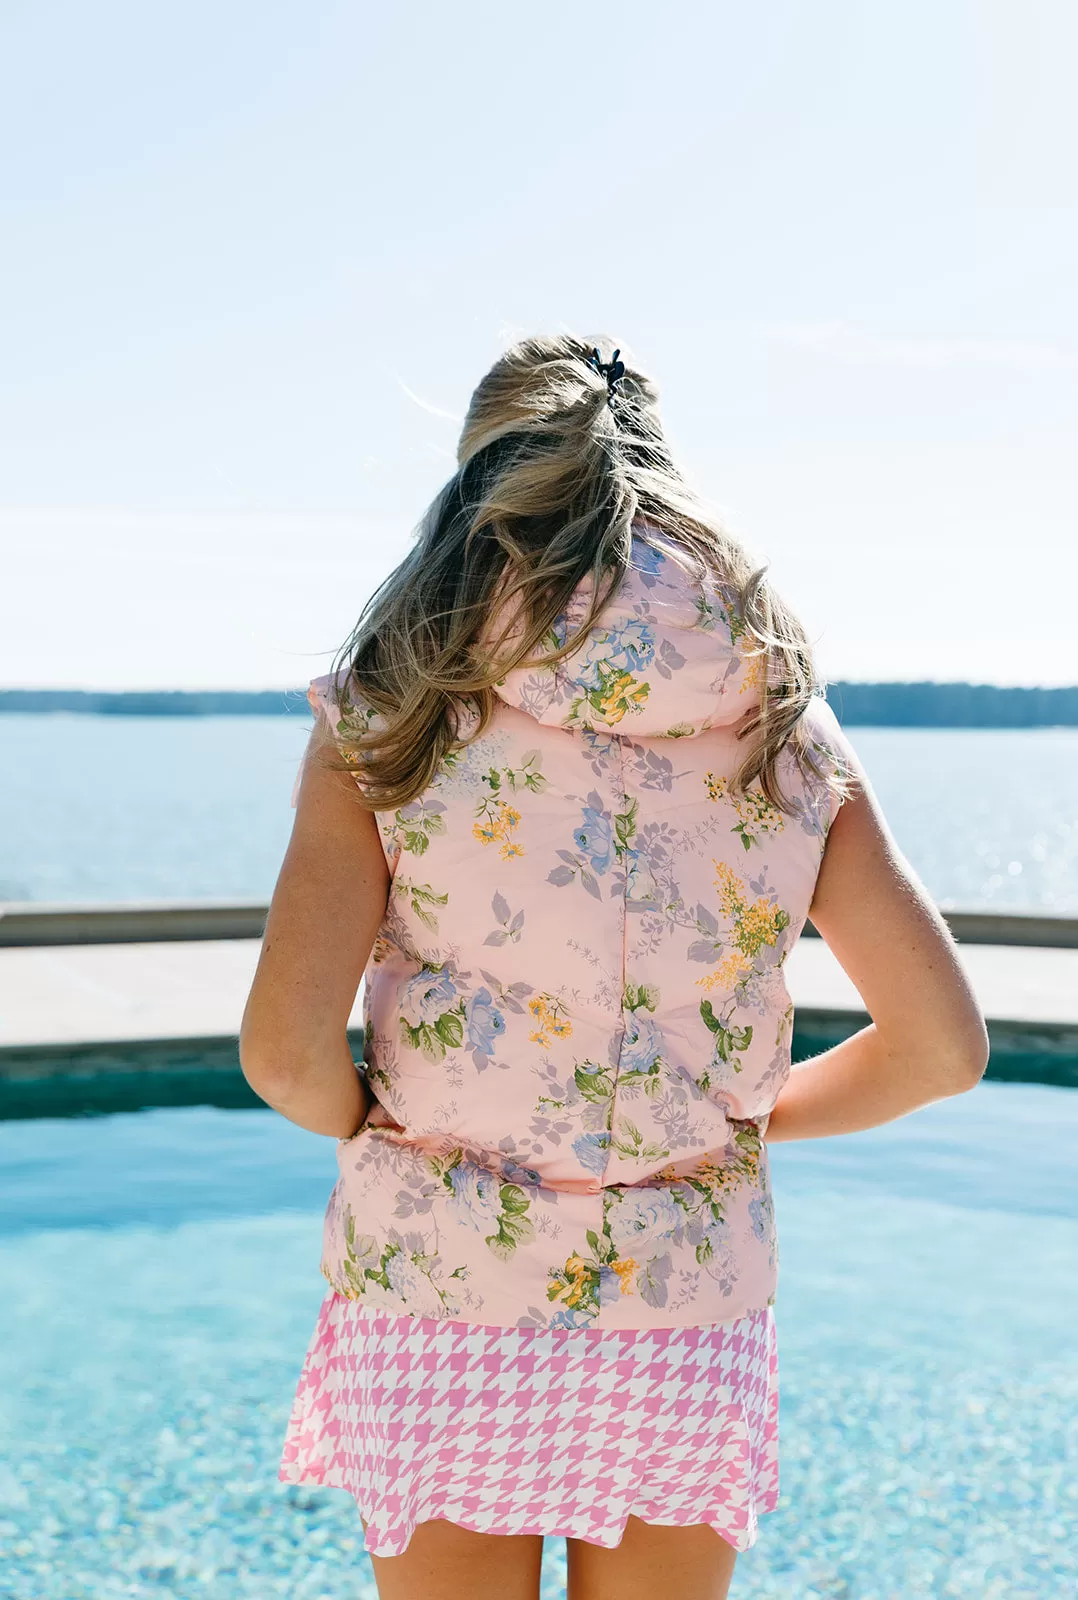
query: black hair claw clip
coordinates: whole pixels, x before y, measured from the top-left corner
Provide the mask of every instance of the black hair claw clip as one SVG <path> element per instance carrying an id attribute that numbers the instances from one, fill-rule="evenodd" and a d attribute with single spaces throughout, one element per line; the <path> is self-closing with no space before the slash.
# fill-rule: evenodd
<path id="1" fill-rule="evenodd" d="M 613 398 L 618 384 L 624 376 L 626 371 L 624 362 L 620 360 L 620 349 L 615 349 L 611 362 L 603 362 L 598 347 L 594 347 L 591 355 L 585 359 L 606 379 L 608 387 L 608 400 Z"/>

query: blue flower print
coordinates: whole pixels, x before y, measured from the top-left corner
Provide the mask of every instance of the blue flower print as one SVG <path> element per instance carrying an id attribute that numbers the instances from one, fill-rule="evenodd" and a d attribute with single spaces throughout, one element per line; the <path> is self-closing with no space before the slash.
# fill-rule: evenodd
<path id="1" fill-rule="evenodd" d="M 616 1303 L 624 1292 L 621 1277 L 611 1266 L 601 1266 L 599 1270 L 598 1300 L 600 1307 Z"/>
<path id="2" fill-rule="evenodd" d="M 573 680 L 585 689 L 594 691 L 602 689 L 604 676 L 617 671 L 633 673 L 650 664 L 654 656 L 654 635 L 651 626 L 639 620 L 630 620 L 617 629 L 599 632 L 590 642 L 582 661 L 573 670 Z"/>
<path id="3" fill-rule="evenodd" d="M 574 682 L 587 691 L 598 691 L 602 685 L 602 672 L 606 662 L 606 633 L 600 633 L 598 637 L 592 639 L 582 660 L 574 665 L 572 676 Z"/>
<path id="4" fill-rule="evenodd" d="M 601 1064 L 588 1060 L 584 1060 L 577 1063 L 575 1069 L 578 1074 L 582 1074 L 589 1076 L 601 1073 L 605 1070 Z"/>
<path id="5" fill-rule="evenodd" d="M 636 1012 L 632 1017 L 622 1045 L 621 1062 L 622 1069 L 625 1073 L 641 1076 L 649 1074 L 663 1053 L 663 1039 L 661 1031 L 650 1016 Z"/>
<path id="6" fill-rule="evenodd" d="M 503 1013 L 496 1008 L 490 993 L 485 987 L 480 987 L 475 993 L 468 1005 L 466 1017 L 466 1038 L 468 1048 L 483 1056 L 489 1057 L 493 1055 L 495 1039 L 506 1031 L 506 1023 Z"/>
<path id="7" fill-rule="evenodd" d="M 773 1221 L 773 1204 L 770 1194 L 758 1196 L 749 1202 L 748 1210 L 755 1237 L 762 1242 L 767 1240 Z"/>
<path id="8" fill-rule="evenodd" d="M 539 1172 L 533 1168 L 529 1168 L 507 1157 L 503 1162 L 502 1176 L 504 1181 L 524 1186 L 537 1186 L 542 1182 Z"/>
<path id="9" fill-rule="evenodd" d="M 592 870 L 598 875 L 606 874 L 613 858 L 613 833 L 610 819 L 593 806 L 584 805 L 582 825 L 574 831 L 574 843 L 587 857 Z"/>
<path id="10" fill-rule="evenodd" d="M 447 969 L 434 973 L 428 968 L 422 968 L 408 983 L 401 997 L 400 1009 L 403 1019 L 414 1028 L 424 1024 L 434 1025 L 445 1011 L 451 1010 L 457 998 L 457 990 Z"/>
<path id="11" fill-rule="evenodd" d="M 633 620 L 625 623 L 622 627 L 611 634 L 607 649 L 606 660 L 611 666 L 627 672 L 634 673 L 648 666 L 654 658 L 654 634 L 652 628 L 642 621 Z"/>
<path id="12" fill-rule="evenodd" d="M 608 1212 L 610 1237 L 619 1253 L 632 1254 L 634 1248 L 669 1238 L 680 1227 L 683 1215 L 677 1203 L 667 1189 L 652 1187 L 634 1191 L 626 1190 L 621 1201 L 610 1205 Z"/>
<path id="13" fill-rule="evenodd" d="M 590 1326 L 593 1319 L 591 1315 L 577 1309 L 569 1308 L 564 1308 L 555 1313 L 549 1320 L 548 1327 L 552 1329 L 576 1329 Z"/>
<path id="14" fill-rule="evenodd" d="M 459 1216 L 478 1230 L 495 1226 L 500 1205 L 499 1182 L 494 1174 L 469 1162 L 462 1161 L 449 1170 L 448 1176 L 452 1191 L 451 1204 Z"/>
<path id="15" fill-rule="evenodd" d="M 659 549 L 640 538 L 633 538 L 632 564 L 636 571 L 647 577 L 659 577 L 666 558 Z"/>
<path id="16" fill-rule="evenodd" d="M 605 1170 L 610 1139 L 610 1131 L 602 1131 L 583 1134 L 573 1141 L 572 1147 L 581 1166 L 587 1171 L 600 1176 Z"/>

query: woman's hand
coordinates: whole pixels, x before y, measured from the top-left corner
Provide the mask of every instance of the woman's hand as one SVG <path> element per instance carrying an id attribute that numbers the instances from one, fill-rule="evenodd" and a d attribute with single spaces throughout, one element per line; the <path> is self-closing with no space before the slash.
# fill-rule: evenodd
<path id="1" fill-rule="evenodd" d="M 859 991 L 873 1023 L 840 1044 L 794 1069 L 771 1112 L 766 1131 L 767 1143 L 857 1131 L 893 1120 L 924 1104 L 968 1090 L 981 1080 L 988 1057 L 988 1037 L 983 1017 L 949 929 L 895 843 L 861 766 L 855 761 L 855 793 L 840 807 L 829 835 L 810 913 L 811 920 Z"/>
<path id="2" fill-rule="evenodd" d="M 348 1019 L 386 907 L 390 877 L 373 813 L 361 804 L 353 777 L 340 760 L 325 718 L 320 716 L 310 739 L 302 771 L 291 838 L 270 905 L 260 957 L 240 1027 L 240 1059 L 245 1078 L 259 1096 L 288 1119 L 312 1131 L 340 1138 L 352 1137 L 362 1127 L 372 1100 L 365 1080 L 356 1069 L 347 1037 Z"/>

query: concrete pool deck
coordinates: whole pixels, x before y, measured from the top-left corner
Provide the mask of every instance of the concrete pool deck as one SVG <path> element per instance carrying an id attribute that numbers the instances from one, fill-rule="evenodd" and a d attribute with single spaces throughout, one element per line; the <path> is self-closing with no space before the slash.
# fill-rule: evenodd
<path id="1" fill-rule="evenodd" d="M 60 1103 L 64 1102 L 63 1080 L 100 1080 L 103 1093 L 140 1094 L 154 1075 L 169 1077 L 168 1097 L 202 1095 L 210 1078 L 227 1098 L 249 1094 L 239 1073 L 235 1039 L 258 956 L 257 937 L 188 937 L 117 943 L 31 943 L 0 946 L 0 1116 L 6 1099 L 23 1103 L 20 1087 L 51 1083 Z M 1078 1086 L 1078 946 L 961 944 L 961 956 L 988 1019 L 992 1048 L 988 1077 Z M 799 941 L 787 961 L 788 986 L 795 1005 L 794 1059 L 818 1053 L 868 1021 L 856 990 L 822 939 L 807 936 Z M 361 990 L 349 1021 L 353 1042 L 361 1043 Z"/>
<path id="2" fill-rule="evenodd" d="M 58 945 L 0 948 L 0 1050 L 113 1042 L 236 1036 L 258 955 L 258 939 L 228 938 L 112 944 Z M 1078 949 L 964 945 L 960 952 L 987 1018 L 1018 1025 L 1078 1028 Z M 864 1015 L 856 989 L 822 940 L 807 937 L 797 943 L 787 962 L 788 985 L 799 1016 L 847 1014 L 853 1019 Z M 361 1026 L 361 993 L 352 1012 L 351 1026 Z"/>
<path id="3" fill-rule="evenodd" d="M 204 902 L 100 906 L 0 905 L 0 1117 L 60 1116 L 153 1105 L 257 1105 L 238 1067 L 237 1034 L 260 947 L 265 905 Z M 988 1078 L 1078 1087 L 1078 918 L 947 911 L 946 916 L 988 1021 L 991 1045 Z M 834 1045 L 869 1021 L 857 991 L 812 926 L 787 958 L 787 980 L 795 1008 L 793 1058 L 800 1061 Z M 362 1048 L 362 989 L 350 1016 L 349 1035 L 358 1060 Z"/>

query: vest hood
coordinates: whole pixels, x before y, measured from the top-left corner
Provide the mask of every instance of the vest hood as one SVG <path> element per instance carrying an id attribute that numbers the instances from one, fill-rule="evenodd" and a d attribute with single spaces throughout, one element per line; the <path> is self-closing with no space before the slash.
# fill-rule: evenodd
<path id="1" fill-rule="evenodd" d="M 573 653 L 551 667 L 517 667 L 494 686 L 503 702 L 529 715 L 540 725 L 652 738 L 692 736 L 713 728 L 733 726 L 759 705 L 762 659 L 739 650 L 735 608 L 717 580 L 696 581 L 675 557 L 670 537 L 648 523 L 646 539 L 638 522 L 633 529 L 631 564 L 613 597 Z M 580 584 L 553 627 L 559 643 L 569 637 L 584 617 L 593 587 L 590 577 Z"/>

